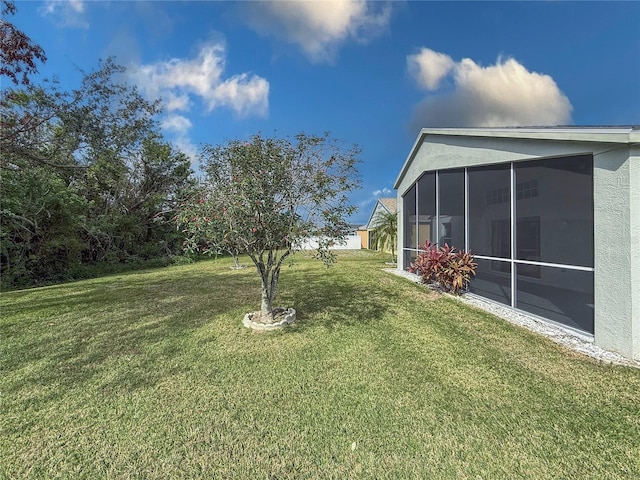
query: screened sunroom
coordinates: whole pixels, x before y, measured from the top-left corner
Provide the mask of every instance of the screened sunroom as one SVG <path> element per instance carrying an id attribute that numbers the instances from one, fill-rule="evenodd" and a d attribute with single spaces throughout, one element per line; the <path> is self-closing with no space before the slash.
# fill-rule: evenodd
<path id="1" fill-rule="evenodd" d="M 400 268 L 407 268 L 426 241 L 472 251 L 478 264 L 477 274 L 469 286 L 470 293 L 544 319 L 593 338 L 597 344 L 632 358 L 640 357 L 640 277 L 636 272 L 640 264 L 640 158 L 638 152 L 639 130 L 625 128 L 604 128 L 424 129 L 420 134 L 395 184 L 398 193 Z"/>

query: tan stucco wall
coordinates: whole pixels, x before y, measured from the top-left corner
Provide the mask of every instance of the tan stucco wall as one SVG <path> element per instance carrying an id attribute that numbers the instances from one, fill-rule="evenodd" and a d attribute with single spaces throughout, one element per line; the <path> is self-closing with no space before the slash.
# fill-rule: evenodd
<path id="1" fill-rule="evenodd" d="M 361 247 L 363 249 L 368 249 L 369 247 L 369 232 L 365 230 L 359 230 L 355 233 L 360 237 Z"/>

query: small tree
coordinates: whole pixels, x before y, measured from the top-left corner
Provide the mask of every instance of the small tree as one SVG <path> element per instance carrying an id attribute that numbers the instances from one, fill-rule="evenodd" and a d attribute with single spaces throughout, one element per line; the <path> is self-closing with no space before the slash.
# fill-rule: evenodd
<path id="1" fill-rule="evenodd" d="M 360 151 L 356 145 L 348 149 L 327 134 L 320 136 L 300 134 L 293 140 L 286 138 L 265 138 L 256 134 L 248 142 L 233 140 L 222 146 L 205 145 L 200 156 L 206 176 L 197 194 L 183 205 L 178 221 L 186 237 L 185 244 L 187 250 L 198 250 L 216 254 L 225 252 L 246 253 L 255 265 L 260 276 L 262 287 L 260 322 L 273 323 L 273 303 L 283 261 L 310 238 L 319 238 L 319 245 L 314 255 L 329 266 L 336 258 L 328 247 L 341 239 L 350 231 L 346 218 L 357 210 L 350 204 L 347 194 L 358 186 L 356 158 Z"/>
<path id="2" fill-rule="evenodd" d="M 382 250 L 388 248 L 391 250 L 391 262 L 395 263 L 395 252 L 396 248 L 398 223 L 397 220 L 397 213 L 386 212 L 382 213 L 378 213 L 374 218 L 373 231 L 372 229 L 373 241 L 372 245 L 375 250 Z"/>

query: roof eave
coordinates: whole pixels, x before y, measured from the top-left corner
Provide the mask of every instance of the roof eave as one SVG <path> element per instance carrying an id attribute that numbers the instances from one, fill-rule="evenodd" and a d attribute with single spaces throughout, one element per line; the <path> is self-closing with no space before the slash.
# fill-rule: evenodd
<path id="1" fill-rule="evenodd" d="M 395 181 L 393 187 L 396 191 L 398 189 L 401 181 L 411 161 L 417 152 L 418 151 L 418 147 L 423 141 L 427 129 L 422 129 L 420 132 L 403 165 L 398 176 Z"/>
<path id="2" fill-rule="evenodd" d="M 422 128 L 394 184 L 394 189 L 398 189 L 409 165 L 423 142 L 425 137 L 430 135 L 447 136 L 478 137 L 505 138 L 528 140 L 546 140 L 627 144 L 632 145 L 640 142 L 640 130 L 633 127 L 521 127 L 516 128 Z"/>

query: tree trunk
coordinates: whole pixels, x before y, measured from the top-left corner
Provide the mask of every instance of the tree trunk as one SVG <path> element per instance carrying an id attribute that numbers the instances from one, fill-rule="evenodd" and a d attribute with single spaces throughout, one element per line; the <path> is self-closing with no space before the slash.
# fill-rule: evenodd
<path id="1" fill-rule="evenodd" d="M 268 288 L 264 278 L 262 280 L 261 312 L 260 310 L 260 321 L 263 323 L 273 323 L 273 314 L 272 299 Z"/>
<path id="2" fill-rule="evenodd" d="M 258 256 L 249 254 L 257 269 L 260 275 L 261 281 L 261 303 L 260 318 L 257 320 L 263 323 L 274 323 L 273 310 L 273 303 L 277 287 L 279 280 L 279 276 L 282 263 L 286 257 L 291 253 L 287 250 L 276 262 L 273 258 L 273 252 L 269 252 L 269 258 L 266 264 L 262 255 Z"/>
<path id="3" fill-rule="evenodd" d="M 273 281 L 273 272 L 268 268 L 264 268 L 263 264 L 258 266 L 261 276 L 262 291 L 261 296 L 261 304 L 260 321 L 263 323 L 273 323 L 273 306 L 272 306 L 274 290 Z"/>

